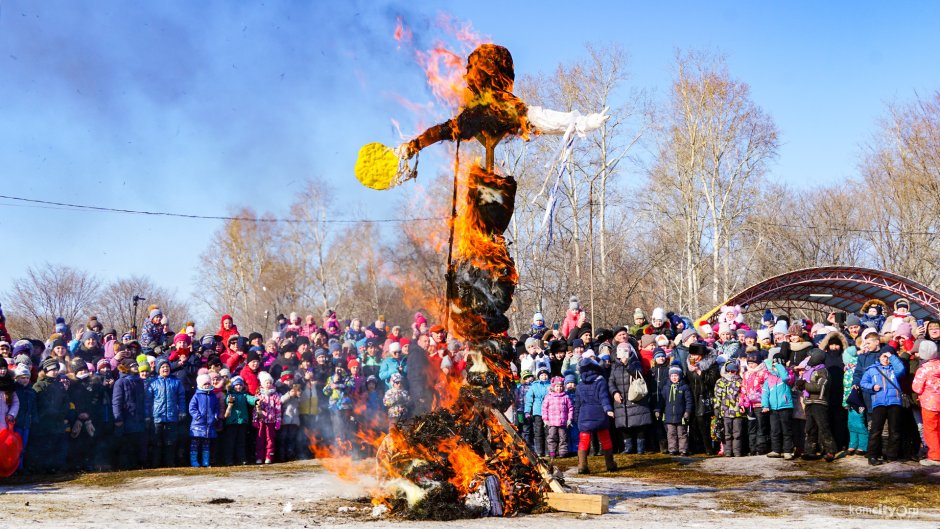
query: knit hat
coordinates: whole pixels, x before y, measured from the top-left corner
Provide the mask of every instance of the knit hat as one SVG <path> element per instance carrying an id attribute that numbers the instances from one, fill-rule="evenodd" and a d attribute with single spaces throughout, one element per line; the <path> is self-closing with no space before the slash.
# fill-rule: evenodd
<path id="1" fill-rule="evenodd" d="M 749 353 L 746 358 L 747 363 L 760 363 L 760 356 L 759 354 L 755 352 L 756 353 Z"/>
<path id="2" fill-rule="evenodd" d="M 350 370 L 354 367 L 359 367 L 360 363 L 358 359 L 352 358 L 354 359 L 349 360 L 347 364 L 347 366 Z"/>
<path id="3" fill-rule="evenodd" d="M 324 349 L 322 348 L 318 348 L 315 352 L 315 357 L 319 357 L 324 356 L 322 357 L 327 357 L 329 356 L 328 352 Z"/>
<path id="4" fill-rule="evenodd" d="M 403 378 L 401 374 L 396 372 L 391 375 L 389 379 L 391 383 L 398 383 L 402 382 Z"/>
<path id="5" fill-rule="evenodd" d="M 908 338 L 912 338 L 912 325 L 908 322 L 904 321 L 899 324 L 895 332 L 895 336 L 900 337 Z"/>
<path id="6" fill-rule="evenodd" d="M 158 316 L 162 316 L 163 315 L 162 311 L 158 308 L 151 310 L 149 314 L 149 319 L 151 320 Z"/>
<path id="7" fill-rule="evenodd" d="M 695 330 L 691 329 L 684 329 L 680 336 L 680 343 L 684 343 L 689 340 L 689 338 L 697 336 L 697 334 Z"/>
<path id="8" fill-rule="evenodd" d="M 266 371 L 262 371 L 258 373 L 258 377 L 259 383 L 263 384 L 267 381 L 273 382 L 273 377 Z"/>
<path id="9" fill-rule="evenodd" d="M 564 377 L 564 383 L 566 386 L 571 383 L 577 383 L 576 378 L 574 374 L 569 374 Z"/>
<path id="10" fill-rule="evenodd" d="M 640 344 L 641 348 L 646 348 L 650 346 L 655 344 L 656 340 L 655 336 L 651 335 L 643 335 L 640 340 Z"/>
<path id="11" fill-rule="evenodd" d="M 59 370 L 60 366 L 58 360 L 52 357 L 48 357 L 42 362 L 41 367 L 42 371 L 47 372 L 53 370 Z"/>
<path id="12" fill-rule="evenodd" d="M 261 360 L 260 356 L 258 352 L 253 350 L 248 353 L 246 360 L 246 364 L 256 360 L 260 362 Z"/>
<path id="13" fill-rule="evenodd" d="M 110 368 L 110 361 L 106 359 L 102 358 L 96 363 L 95 368 L 96 372 L 101 370 L 102 368 L 106 366 Z"/>
<path id="14" fill-rule="evenodd" d="M 162 357 L 158 359 L 157 360 L 155 366 L 155 370 L 159 372 L 159 371 L 163 365 L 168 365 L 169 363 L 167 359 L 163 357 Z"/>
<path id="15" fill-rule="evenodd" d="M 673 366 L 669 368 L 669 375 L 673 375 L 674 374 L 679 375 L 681 376 L 683 372 L 681 367 L 677 366 Z"/>
<path id="16" fill-rule="evenodd" d="M 337 339 L 333 338 L 328 341 L 328 350 L 330 353 L 337 352 L 342 350 L 342 345 Z"/>
<path id="17" fill-rule="evenodd" d="M 587 349 L 581 354 L 582 358 L 589 358 L 593 359 L 596 356 L 593 350 L 589 349 Z"/>
<path id="18" fill-rule="evenodd" d="M 658 348 L 654 351 L 653 358 L 654 360 L 659 357 L 666 357 L 666 354 L 662 349 Z"/>
<path id="19" fill-rule="evenodd" d="M 712 326 L 706 323 L 706 324 L 701 325 L 699 328 L 699 334 L 702 336 L 710 336 L 714 334 L 714 330 L 713 330 Z"/>
<path id="20" fill-rule="evenodd" d="M 775 321 L 775 317 L 769 308 L 764 311 L 762 318 L 762 321 L 766 321 L 773 322 Z"/>
<path id="21" fill-rule="evenodd" d="M 187 334 L 180 333 L 175 336 L 173 341 L 174 345 L 179 346 L 181 343 L 184 347 L 188 348 L 192 345 L 192 341 L 191 337 Z"/>
<path id="22" fill-rule="evenodd" d="M 751 329 L 748 329 L 744 331 L 744 336 L 745 338 L 749 338 L 758 339 L 758 332 Z M 740 328 L 739 331 L 741 330 Z"/>
<path id="23" fill-rule="evenodd" d="M 803 325 L 795 322 L 788 328 L 787 333 L 790 336 L 802 336 L 804 329 Z"/>
<path id="24" fill-rule="evenodd" d="M 401 352 L 401 347 L 400 343 L 396 342 L 392 341 L 394 342 L 390 342 L 388 346 L 388 350 L 390 353 L 395 352 Z"/>
<path id="25" fill-rule="evenodd" d="M 938 349 L 936 343 L 931 340 L 923 339 L 920 343 L 917 354 L 918 358 L 925 362 L 938 358 Z"/>
<path id="26" fill-rule="evenodd" d="M 756 335 L 758 342 L 762 341 L 767 340 L 772 338 L 770 329 L 761 329 L 757 331 Z"/>
<path id="27" fill-rule="evenodd" d="M 532 372 L 529 370 L 523 370 L 521 373 L 520 377 L 523 381 L 527 378 L 532 377 L 534 376 Z"/>
<path id="28" fill-rule="evenodd" d="M 729 325 L 726 323 L 722 322 L 719 326 L 718 332 L 719 334 L 726 333 L 731 333 L 731 329 Z"/>
<path id="29" fill-rule="evenodd" d="M 665 312 L 662 308 L 658 307 L 653 310 L 651 317 L 652 320 L 665 320 Z"/>
<path id="30" fill-rule="evenodd" d="M 32 365 L 32 362 L 30 357 L 24 354 L 14 356 L 14 364 L 20 365 L 20 364 L 28 366 L 28 367 Z"/>
<path id="31" fill-rule="evenodd" d="M 739 366 L 738 362 L 734 360 L 730 360 L 730 361 L 725 362 L 724 367 L 725 371 L 728 372 L 735 372 L 735 373 L 739 371 Z"/>
<path id="32" fill-rule="evenodd" d="M 534 337 L 529 337 L 531 338 L 526 339 L 525 344 L 526 349 L 533 346 L 539 346 L 540 344 L 539 340 L 538 339 Z"/>
<path id="33" fill-rule="evenodd" d="M 575 338 L 572 342 L 571 346 L 572 348 L 579 347 L 585 347 L 584 341 L 579 338 Z"/>
<path id="34" fill-rule="evenodd" d="M 633 315 L 634 319 L 645 319 L 645 315 L 642 309 L 638 307 L 634 309 L 634 313 Z"/>
<path id="35" fill-rule="evenodd" d="M 908 300 L 903 298 L 898 298 L 900 299 L 896 300 L 894 304 L 895 310 L 902 307 L 909 310 L 909 304 Z"/>
<path id="36" fill-rule="evenodd" d="M 26 365 L 20 364 L 14 369 L 14 377 L 19 377 L 23 376 L 30 377 L 31 373 L 30 369 Z"/>
<path id="37" fill-rule="evenodd" d="M 869 335 L 873 334 L 877 336 L 878 333 L 876 329 L 869 327 L 868 327 L 862 332 L 861 337 L 863 340 Z"/>
<path id="38" fill-rule="evenodd" d="M 852 313 L 847 316 L 845 322 L 845 327 L 858 326 L 862 325 L 860 318 L 856 314 Z"/>
<path id="39" fill-rule="evenodd" d="M 536 323 L 540 321 L 544 321 L 544 318 L 541 312 L 536 312 L 533 316 L 533 323 Z"/>
<path id="40" fill-rule="evenodd" d="M 556 376 L 551 378 L 550 383 L 552 386 L 557 385 L 562 385 L 564 384 L 564 380 L 565 379 L 560 376 Z"/>
<path id="41" fill-rule="evenodd" d="M 196 381 L 197 388 L 201 388 L 211 385 L 210 375 L 206 374 L 202 374 L 197 376 Z"/>
<path id="42" fill-rule="evenodd" d="M 233 387 L 236 385 L 241 385 L 246 388 L 246 385 L 244 379 L 240 376 L 236 376 L 231 379 L 231 381 L 230 385 Z"/>
<path id="43" fill-rule="evenodd" d="M 577 297 L 572 296 L 569 300 L 569 310 L 580 310 L 581 306 L 579 301 Z"/>
<path id="44" fill-rule="evenodd" d="M 776 322 L 776 323 L 773 329 L 773 334 L 788 334 L 787 323 L 785 320 L 780 320 Z"/>

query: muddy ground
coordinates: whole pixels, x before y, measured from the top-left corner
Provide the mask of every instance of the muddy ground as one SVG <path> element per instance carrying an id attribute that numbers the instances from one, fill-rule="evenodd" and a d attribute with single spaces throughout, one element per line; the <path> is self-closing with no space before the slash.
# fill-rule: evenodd
<path id="1" fill-rule="evenodd" d="M 687 527 L 767 529 L 832 524 L 840 529 L 869 528 L 874 521 L 880 528 L 940 528 L 940 471 L 909 463 L 893 463 L 870 468 L 862 458 L 844 458 L 830 464 L 820 461 L 791 462 L 765 458 L 678 458 L 650 455 L 646 456 L 618 456 L 621 471 L 578 477 L 569 469 L 564 473 L 567 484 L 583 492 L 608 494 L 611 499 L 610 514 L 600 517 L 569 513 L 546 513 L 501 520 L 501 527 L 542 528 L 547 524 L 563 524 L 565 529 L 594 526 L 601 521 L 619 526 L 629 522 L 632 528 Z M 14 480 L 0 481 L 0 527 L 23 528 L 119 527 L 148 528 L 217 526 L 232 529 L 267 527 L 419 527 L 477 528 L 492 527 L 493 519 L 446 522 L 407 522 L 388 515 L 374 519 L 363 484 L 346 481 L 325 470 L 318 460 L 278 465 L 204 469 L 179 469 L 75 475 L 30 483 Z M 562 471 L 574 461 L 570 459 L 559 462 Z M 592 468 L 600 471 L 601 459 L 592 460 Z"/>

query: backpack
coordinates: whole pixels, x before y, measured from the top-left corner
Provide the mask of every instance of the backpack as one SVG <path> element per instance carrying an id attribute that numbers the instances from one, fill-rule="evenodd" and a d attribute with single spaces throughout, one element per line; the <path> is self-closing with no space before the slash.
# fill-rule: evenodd
<path id="1" fill-rule="evenodd" d="M 645 380 L 642 375 L 635 377 L 631 377 L 631 381 L 628 389 L 627 396 L 628 400 L 635 403 L 644 399 L 648 394 L 648 388 Z"/>

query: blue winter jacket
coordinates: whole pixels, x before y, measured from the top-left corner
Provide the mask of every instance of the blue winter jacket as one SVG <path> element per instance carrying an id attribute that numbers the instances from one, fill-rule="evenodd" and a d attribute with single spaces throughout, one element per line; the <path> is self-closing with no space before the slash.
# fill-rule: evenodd
<path id="1" fill-rule="evenodd" d="M 400 366 L 402 370 L 401 372 L 403 377 L 407 374 L 407 365 L 403 357 L 396 359 L 393 357 L 389 357 L 382 360 L 379 371 L 379 377 L 386 385 L 386 387 L 390 388 L 391 384 L 389 380 L 393 374 L 399 372 Z"/>
<path id="2" fill-rule="evenodd" d="M 38 416 L 37 399 L 35 391 L 29 386 L 23 386 L 17 383 L 15 391 L 19 402 L 19 410 L 15 419 L 15 427 L 22 430 L 29 430 L 33 422 Z"/>
<path id="3" fill-rule="evenodd" d="M 763 384 L 761 403 L 762 408 L 773 410 L 789 409 L 793 409 L 793 399 L 791 387 L 792 377 L 784 365 L 780 363 L 775 363 L 770 359 L 764 362 L 768 369 L 768 375 Z"/>
<path id="4" fill-rule="evenodd" d="M 146 411 L 145 383 L 136 373 L 124 373 L 114 384 L 112 399 L 112 410 L 115 423 L 123 421 L 123 432 L 128 433 L 140 433 L 145 431 L 145 419 L 149 415 Z"/>
<path id="5" fill-rule="evenodd" d="M 664 423 L 669 424 L 680 424 L 686 412 L 691 416 L 695 409 L 691 390 L 685 382 L 681 380 L 677 383 L 669 383 L 662 388 L 660 401 L 662 409 Z"/>
<path id="6" fill-rule="evenodd" d="M 172 376 L 164 377 L 157 376 L 149 385 L 146 392 L 147 400 L 146 408 L 148 417 L 152 418 L 154 423 L 169 423 L 178 422 L 186 412 L 186 404 L 184 388 L 178 379 Z"/>
<path id="7" fill-rule="evenodd" d="M 535 380 L 530 386 L 525 395 L 524 409 L 524 413 L 528 415 L 538 416 L 542 416 L 542 404 L 550 389 L 550 381 Z"/>
<path id="8" fill-rule="evenodd" d="M 188 410 L 191 417 L 190 432 L 190 436 L 198 438 L 207 438 L 211 439 L 217 436 L 214 426 L 216 419 L 220 416 L 218 399 L 212 390 L 198 389 L 190 400 Z"/>
<path id="9" fill-rule="evenodd" d="M 576 396 L 574 406 L 574 416 L 577 421 L 578 431 L 583 432 L 592 432 L 607 428 L 609 424 L 609 418 L 606 412 L 613 412 L 613 407 L 611 401 L 607 382 L 602 375 L 602 368 L 591 359 L 583 359 L 579 365 L 582 379 L 576 388 Z"/>
<path id="10" fill-rule="evenodd" d="M 882 406 L 902 405 L 901 394 L 899 390 L 900 386 L 898 379 L 907 372 L 903 363 L 896 355 L 890 355 L 888 366 L 882 366 L 880 362 L 872 365 L 867 368 L 860 382 L 860 386 L 871 393 L 872 409 Z M 879 391 L 874 390 L 875 385 L 879 385 Z"/>

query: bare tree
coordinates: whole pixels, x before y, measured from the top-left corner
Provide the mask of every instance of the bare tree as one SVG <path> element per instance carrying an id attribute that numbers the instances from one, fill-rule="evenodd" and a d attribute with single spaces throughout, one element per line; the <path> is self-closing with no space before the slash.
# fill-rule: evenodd
<path id="1" fill-rule="evenodd" d="M 147 318 L 146 308 L 153 304 L 159 306 L 170 323 L 180 330 L 187 321 L 194 321 L 189 311 L 189 305 L 180 301 L 173 292 L 157 285 L 147 276 L 132 276 L 127 278 L 117 279 L 104 286 L 94 305 L 96 313 L 104 325 L 113 327 L 120 332 L 129 330 L 133 326 L 140 328 Z M 147 299 L 140 302 L 135 314 L 133 299 L 136 295 Z"/>
<path id="2" fill-rule="evenodd" d="M 12 314 L 10 332 L 18 336 L 45 338 L 53 332 L 55 319 L 61 316 L 69 326 L 83 321 L 93 307 L 100 288 L 99 280 L 87 272 L 68 266 L 47 263 L 27 268 L 25 276 L 14 279 L 11 291 L 6 297 L 10 299 L 8 307 L 4 307 L 7 314 Z"/>

